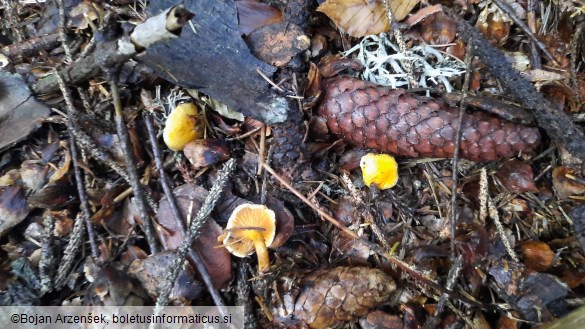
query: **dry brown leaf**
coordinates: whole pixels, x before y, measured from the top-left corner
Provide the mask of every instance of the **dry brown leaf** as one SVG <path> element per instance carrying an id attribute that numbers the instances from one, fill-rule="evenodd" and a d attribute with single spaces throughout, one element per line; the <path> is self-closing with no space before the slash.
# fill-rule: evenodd
<path id="1" fill-rule="evenodd" d="M 547 270 L 554 262 L 556 256 L 554 251 L 552 251 L 549 245 L 543 242 L 537 241 L 527 241 L 521 245 L 521 249 L 524 260 L 524 264 L 529 268 L 535 271 L 542 272 Z"/>
<path id="2" fill-rule="evenodd" d="M 155 300 L 159 295 L 161 291 L 169 269 L 172 265 L 175 258 L 175 252 L 166 250 L 149 256 L 145 259 L 140 259 L 133 261 L 128 270 L 128 274 L 138 280 L 149 295 Z M 171 305 L 188 305 L 189 301 L 200 297 L 202 290 L 202 286 L 195 278 L 193 268 L 189 265 L 185 265 L 181 271 L 169 297 Z"/>
<path id="3" fill-rule="evenodd" d="M 442 6 L 439 4 L 435 5 L 434 5 L 422 8 L 408 18 L 405 22 L 407 26 L 411 27 L 419 23 L 424 20 L 428 17 L 438 12 L 442 12 Z"/>
<path id="4" fill-rule="evenodd" d="M 420 29 L 423 40 L 432 45 L 442 45 L 451 43 L 456 38 L 457 25 L 456 21 L 441 11 L 434 14 L 422 21 Z"/>
<path id="5" fill-rule="evenodd" d="M 185 156 L 192 164 L 195 170 L 198 170 L 204 167 L 212 165 L 230 158 L 230 152 L 229 145 L 224 141 L 220 139 L 206 139 L 202 140 L 200 139 L 187 143 L 183 151 Z"/>
<path id="6" fill-rule="evenodd" d="M 317 10 L 327 15 L 338 27 L 351 36 L 357 37 L 384 32 L 390 29 L 385 9 L 381 0 L 328 0 L 320 5 Z M 419 0 L 390 0 L 390 6 L 392 11 L 398 22 L 407 16 L 414 7 L 418 4 Z"/>
<path id="7" fill-rule="evenodd" d="M 582 179 L 576 176 L 575 171 L 571 168 L 563 166 L 560 166 L 553 169 L 552 175 L 552 179 L 553 187 L 557 193 L 556 193 L 558 200 L 565 200 L 574 195 L 579 195 L 585 193 L 585 185 Z"/>
<path id="8" fill-rule="evenodd" d="M 258 28 L 272 24 L 278 23 L 283 21 L 283 15 L 281 11 L 265 3 L 253 1 L 236 1 L 236 5 L 238 13 L 239 22 L 238 27 L 241 34 L 249 34 Z"/>
<path id="9" fill-rule="evenodd" d="M 0 190 L 0 234 L 2 234 L 25 219 L 30 210 L 22 187 L 18 186 L 10 187 Z"/>
<path id="10" fill-rule="evenodd" d="M 489 5 L 481 12 L 479 16 L 476 24 L 476 28 L 489 40 L 494 44 L 499 44 L 500 45 L 504 44 L 507 40 L 510 32 L 511 24 L 508 20 L 507 17 L 498 11 L 491 11 Z"/>
<path id="11" fill-rule="evenodd" d="M 231 280 L 231 261 L 230 254 L 223 248 L 214 248 L 217 244 L 217 239 L 222 233 L 221 227 L 216 223 L 214 219 L 210 218 L 203 226 L 198 239 L 193 242 L 192 248 L 199 253 L 215 287 L 219 289 Z M 171 209 L 170 203 L 165 196 L 159 203 L 159 209 L 157 215 L 157 220 L 162 229 L 156 231 L 165 250 L 172 250 L 177 248 L 182 244 L 184 237 L 183 233 L 179 228 Z M 174 189 L 174 193 L 180 210 L 183 216 L 183 220 L 187 220 L 189 213 L 197 214 L 209 192 L 205 188 L 192 184 L 184 184 Z"/>

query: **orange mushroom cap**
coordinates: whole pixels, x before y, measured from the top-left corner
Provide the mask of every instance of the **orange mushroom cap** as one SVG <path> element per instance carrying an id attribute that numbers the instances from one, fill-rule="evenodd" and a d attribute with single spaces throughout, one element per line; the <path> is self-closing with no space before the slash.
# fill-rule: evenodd
<path id="1" fill-rule="evenodd" d="M 387 154 L 376 154 L 370 153 L 363 156 L 360 161 L 360 165 L 364 182 L 367 186 L 373 185 L 381 190 L 388 189 L 396 185 L 398 178 L 398 165 L 395 159 L 391 156 Z"/>
<path id="2" fill-rule="evenodd" d="M 191 103 L 183 103 L 174 108 L 166 119 L 165 126 L 163 133 L 163 138 L 167 146 L 174 151 L 182 151 L 186 144 L 194 140 L 198 139 L 202 136 L 198 110 L 195 104 Z"/>
<path id="3" fill-rule="evenodd" d="M 275 213 L 264 205 L 246 204 L 242 204 L 235 209 L 229 219 L 224 233 L 219 239 L 223 238 L 223 244 L 229 252 L 238 257 L 245 257 L 254 253 L 254 251 L 257 253 L 259 270 L 262 272 L 269 268 L 269 260 L 267 247 L 271 245 L 274 239 L 276 230 L 276 222 Z"/>

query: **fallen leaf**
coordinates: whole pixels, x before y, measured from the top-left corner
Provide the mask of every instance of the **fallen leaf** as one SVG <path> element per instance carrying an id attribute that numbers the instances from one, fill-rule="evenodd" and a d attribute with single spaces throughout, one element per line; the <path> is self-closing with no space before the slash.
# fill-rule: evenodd
<path id="1" fill-rule="evenodd" d="M 0 235 L 21 222 L 25 219 L 29 212 L 29 207 L 21 187 L 17 186 L 13 186 L 0 190 Z"/>
<path id="2" fill-rule="evenodd" d="M 133 261 L 128 270 L 128 274 L 140 281 L 143 287 L 153 300 L 156 300 L 160 293 L 163 285 L 167 277 L 168 270 L 173 264 L 176 255 L 174 251 L 164 251 L 151 255 L 144 259 L 140 259 Z M 202 292 L 202 286 L 194 277 L 194 272 L 191 266 L 184 266 L 179 274 L 170 294 L 169 299 L 171 305 L 188 305 L 187 303 L 199 297 Z"/>
<path id="3" fill-rule="evenodd" d="M 41 126 L 42 120 L 48 117 L 50 113 L 50 108 L 36 101 L 31 95 L 30 91 L 21 77 L 17 74 L 12 74 L 4 70 L 0 70 L 0 152 L 13 145 L 26 137 Z"/>
<path id="4" fill-rule="evenodd" d="M 568 167 L 560 166 L 553 169 L 552 176 L 553 189 L 557 192 L 557 197 L 559 200 L 563 200 L 567 199 L 571 196 L 585 193 L 585 184 L 579 180 L 573 178 L 575 174 L 575 171 Z"/>
<path id="5" fill-rule="evenodd" d="M 281 11 L 265 3 L 254 1 L 236 1 L 235 3 L 237 8 L 238 16 L 238 26 L 239 32 L 246 35 L 261 27 L 281 22 L 283 21 L 283 15 Z"/>
<path id="6" fill-rule="evenodd" d="M 102 8 L 98 7 L 97 3 L 87 2 L 84 1 L 78 4 L 78 5 L 71 9 L 70 14 L 71 18 L 70 19 L 72 23 L 68 24 L 81 30 L 87 29 L 89 25 L 89 21 L 94 21 L 99 19 L 101 23 L 103 19 L 104 12 Z"/>
<path id="7" fill-rule="evenodd" d="M 362 64 L 356 60 L 351 59 L 347 58 L 342 58 L 338 55 L 330 55 L 322 58 L 319 63 L 318 71 L 322 77 L 327 78 L 335 76 L 344 71 L 349 69 L 357 71 L 360 71 L 364 68 Z"/>
<path id="8" fill-rule="evenodd" d="M 504 314 L 502 314 L 498 320 L 496 328 L 499 329 L 517 329 L 519 320 L 515 319 L 512 319 Z"/>
<path id="9" fill-rule="evenodd" d="M 328 0 L 319 6 L 317 10 L 327 15 L 338 27 L 351 36 L 356 37 L 361 37 L 372 34 L 376 34 L 390 30 L 387 14 L 382 1 L 378 0 Z M 392 0 L 389 4 L 395 18 L 399 21 L 405 18 L 416 5 L 418 4 L 419 0 Z"/>
<path id="10" fill-rule="evenodd" d="M 341 171 L 345 171 L 350 172 L 355 169 L 359 168 L 360 164 L 361 158 L 368 153 L 367 150 L 361 149 L 352 149 L 343 153 L 340 158 L 338 162 L 338 169 Z"/>
<path id="11" fill-rule="evenodd" d="M 454 41 L 455 45 L 447 47 L 446 52 L 462 60 L 465 58 L 466 47 L 463 41 L 459 39 L 458 39 Z"/>
<path id="12" fill-rule="evenodd" d="M 310 53 L 312 58 L 318 57 L 319 55 L 324 54 L 328 47 L 328 44 L 327 39 L 323 34 L 317 33 L 319 34 L 314 35 L 312 39 L 311 40 L 311 49 L 310 47 L 311 52 Z"/>
<path id="13" fill-rule="evenodd" d="M 405 22 L 406 25 L 411 27 L 419 23 L 424 20 L 428 17 L 438 12 L 442 12 L 442 7 L 439 3 L 438 5 L 434 5 L 425 7 L 419 10 L 408 18 Z"/>
<path id="14" fill-rule="evenodd" d="M 45 185 L 41 190 L 38 190 L 31 195 L 28 200 L 31 208 L 58 209 L 69 205 L 76 197 L 76 189 L 72 186 L 68 176 L 65 176 L 58 180 Z"/>
<path id="15" fill-rule="evenodd" d="M 230 150 L 228 144 L 224 141 L 220 139 L 206 139 L 202 140 L 194 140 L 185 145 L 183 152 L 186 158 L 190 161 L 196 171 L 197 170 L 212 165 L 230 158 Z"/>
<path id="16" fill-rule="evenodd" d="M 355 240 L 355 238 L 344 232 L 341 232 L 333 237 L 332 242 L 330 258 L 330 263 L 336 263 L 339 261 L 346 261 L 350 264 L 356 266 L 366 266 L 370 263 L 367 262 L 371 252 L 370 248 L 360 240 Z"/>
<path id="17" fill-rule="evenodd" d="M 494 11 L 490 9 L 492 7 L 488 6 L 480 13 L 476 24 L 476 28 L 492 43 L 502 45 L 507 41 L 509 35 L 511 24 L 505 15 L 499 11 Z"/>
<path id="18" fill-rule="evenodd" d="M 307 88 L 305 88 L 305 98 L 303 101 L 303 109 L 307 109 L 312 108 L 317 105 L 320 99 L 321 91 L 322 90 L 321 83 L 321 78 L 319 70 L 315 64 L 311 62 L 307 78 Z"/>
<path id="19" fill-rule="evenodd" d="M 49 183 L 53 183 L 58 181 L 62 178 L 69 172 L 71 161 L 71 156 L 67 148 L 66 147 L 66 142 L 63 142 L 62 145 L 64 149 L 64 157 L 63 161 L 62 166 L 55 171 L 51 176 L 49 179 Z"/>
<path id="20" fill-rule="evenodd" d="M 24 184 L 28 190 L 35 191 L 43 187 L 47 182 L 47 177 L 49 169 L 49 166 L 37 163 L 36 161 L 30 160 L 25 160 L 21 165 L 20 173 L 22 180 Z"/>
<path id="21" fill-rule="evenodd" d="M 421 37 L 428 43 L 434 45 L 442 45 L 451 43 L 455 38 L 457 30 L 457 25 L 454 19 L 442 12 L 439 12 L 426 19 L 421 23 Z"/>
<path id="22" fill-rule="evenodd" d="M 275 212 L 276 222 L 276 228 L 275 237 L 270 247 L 273 249 L 278 248 L 285 244 L 293 233 L 295 228 L 294 221 L 294 217 L 292 213 L 286 208 L 283 202 L 277 199 L 273 198 L 269 198 L 266 203 L 267 207 Z"/>
<path id="23" fill-rule="evenodd" d="M 246 119 L 243 114 L 234 110 L 223 103 L 214 98 L 203 96 L 198 90 L 194 89 L 187 89 L 187 91 L 191 96 L 195 98 L 203 101 L 213 110 L 217 112 L 223 116 L 229 119 L 233 119 L 242 122 Z"/>
<path id="24" fill-rule="evenodd" d="M 327 126 L 327 121 L 325 118 L 318 116 L 314 116 L 310 118 L 308 125 L 308 133 L 311 139 L 315 141 L 325 141 L 329 139 L 330 135 L 329 130 Z"/>
<path id="25" fill-rule="evenodd" d="M 524 264 L 529 268 L 535 271 L 542 272 L 549 268 L 553 263 L 555 259 L 555 253 L 551 249 L 548 244 L 538 241 L 528 241 L 521 244 L 521 249 L 524 260 Z"/>
<path id="26" fill-rule="evenodd" d="M 202 259 L 215 287 L 220 288 L 224 286 L 231 278 L 231 261 L 230 254 L 223 248 L 214 248 L 217 244 L 217 238 L 222 234 L 222 228 L 211 218 L 201 227 L 199 238 L 194 241 L 192 245 L 193 249 L 197 250 Z M 172 212 L 168 199 L 165 197 L 160 200 L 157 216 L 157 221 L 161 228 L 157 232 L 165 250 L 173 250 L 180 246 L 183 242 L 184 236 L 177 224 L 175 217 Z M 179 208 L 182 214 L 183 220 L 187 220 L 187 216 L 191 213 L 191 218 L 196 215 L 208 194 L 208 191 L 199 186 L 191 184 L 186 184 L 175 188 L 174 193 Z"/>
<path id="27" fill-rule="evenodd" d="M 108 305 L 131 306 L 143 306 L 147 297 L 142 289 L 134 284 L 129 276 L 127 276 L 125 271 L 118 270 L 114 265 L 109 265 L 99 270 L 94 276 L 95 279 L 85 292 L 84 305 L 106 306 Z"/>

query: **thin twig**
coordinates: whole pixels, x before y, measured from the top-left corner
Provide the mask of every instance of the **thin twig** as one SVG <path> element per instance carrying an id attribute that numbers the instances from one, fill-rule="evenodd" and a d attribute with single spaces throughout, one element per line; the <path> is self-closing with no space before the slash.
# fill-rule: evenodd
<path id="1" fill-rule="evenodd" d="M 176 222 L 177 225 L 184 235 L 186 232 L 185 222 L 182 220 L 182 215 L 179 210 L 176 199 L 174 196 L 168 177 L 164 169 L 164 164 L 163 164 L 161 151 L 157 141 L 156 134 L 154 130 L 151 114 L 144 113 L 143 116 L 146 125 L 149 138 L 153 152 L 156 167 L 159 173 L 159 179 L 165 195 L 168 199 L 173 215 L 176 219 L 181 219 Z"/>
<path id="2" fill-rule="evenodd" d="M 95 46 L 96 42 L 96 40 L 95 36 L 92 36 L 91 38 L 84 49 L 80 53 L 78 58 L 80 59 L 85 57 L 92 51 Z"/>
<path id="3" fill-rule="evenodd" d="M 266 125 L 262 124 L 260 132 L 260 142 L 258 156 L 258 163 L 257 174 L 259 177 L 262 173 L 262 164 L 265 163 L 266 142 Z"/>
<path id="4" fill-rule="evenodd" d="M 54 48 L 60 44 L 60 37 L 58 33 L 52 33 L 30 38 L 22 42 L 15 43 L 1 47 L 0 48 L 0 52 L 6 56 L 14 60 L 23 58 L 37 53 L 41 50 L 48 50 Z"/>
<path id="5" fill-rule="evenodd" d="M 269 78 L 258 68 L 256 70 L 258 74 L 272 86 L 279 91 L 283 93 L 285 93 L 285 90 L 283 89 L 275 83 Z"/>
<path id="6" fill-rule="evenodd" d="M 301 193 L 297 190 L 289 183 L 278 175 L 271 167 L 266 164 L 263 164 L 266 170 L 283 185 L 299 198 L 303 202 L 308 205 L 314 210 L 321 216 L 327 220 L 339 229 L 350 236 L 355 239 L 361 239 L 356 233 L 352 231 L 340 222 L 333 218 L 326 212 L 312 202 L 308 199 Z"/>
<path id="7" fill-rule="evenodd" d="M 262 127 L 257 127 L 241 135 L 225 139 L 227 140 L 225 141 L 231 141 L 240 140 L 245 138 L 254 134 L 262 129 Z"/>
<path id="8" fill-rule="evenodd" d="M 451 244 L 451 252 L 454 260 L 456 256 L 455 249 L 455 235 L 457 216 L 457 181 L 458 177 L 457 164 L 458 164 L 462 130 L 463 118 L 467 106 L 466 99 L 470 82 L 471 64 L 473 56 L 473 48 L 469 45 L 468 45 L 465 58 L 466 68 L 462 93 L 462 97 L 459 108 L 459 113 L 454 149 L 452 168 L 451 205 L 451 230 L 450 234 Z"/>
<path id="9" fill-rule="evenodd" d="M 80 203 L 90 243 L 91 253 L 94 260 L 98 259 L 100 253 L 96 241 L 96 236 L 91 219 L 92 218 L 88 197 L 83 182 L 84 182 L 80 167 L 78 162 L 79 158 L 76 141 L 73 132 L 78 130 L 76 111 L 73 105 L 70 93 L 67 89 L 63 78 L 57 70 L 53 70 L 64 98 L 66 104 L 68 119 L 68 129 L 70 136 L 70 146 L 78 194 L 80 199 Z M 65 52 L 65 57 L 66 63 L 72 63 L 73 59 L 71 50 L 67 42 L 65 33 L 66 25 L 63 0 L 57 0 L 59 16 L 59 34 L 61 43 Z M 90 109 L 89 101 L 84 91 L 81 87 L 76 87 L 86 111 Z"/>
<path id="10" fill-rule="evenodd" d="M 152 147 L 156 167 L 159 173 L 161 185 L 166 196 L 176 223 L 185 238 L 187 235 L 186 222 L 181 213 L 178 206 L 177 201 L 173 193 L 167 176 L 165 172 L 160 149 L 157 140 L 152 121 L 151 114 L 144 113 L 143 117 L 146 124 L 150 142 Z M 207 270 L 201 257 L 197 251 L 191 248 L 189 251 L 189 255 L 195 264 L 196 268 L 214 301 L 216 305 L 222 305 L 224 304 L 220 294 L 213 285 L 212 279 Z"/>
<path id="11" fill-rule="evenodd" d="M 182 267 L 186 256 L 191 247 L 192 243 L 199 235 L 201 229 L 206 222 L 209 215 L 213 209 L 220 196 L 225 184 L 233 171 L 235 167 L 235 160 L 232 158 L 226 162 L 218 174 L 217 179 L 208 194 L 196 216 L 191 222 L 190 227 L 181 245 L 177 250 L 177 253 L 169 272 L 167 279 L 162 288 L 156 304 L 158 310 L 167 305 L 169 296 L 173 286 Z M 220 313 L 225 314 L 225 309 L 218 304 Z"/>
<path id="12" fill-rule="evenodd" d="M 493 1 L 503 13 L 507 15 L 515 24 L 523 30 L 526 34 L 546 56 L 548 60 L 558 65 L 558 63 L 551 54 L 546 47 L 534 34 L 524 22 L 517 16 L 512 8 L 508 4 L 501 0 L 493 0 Z"/>
<path id="13" fill-rule="evenodd" d="M 58 30 L 61 41 L 65 54 L 66 63 L 70 64 L 71 62 L 72 64 L 72 55 L 71 50 L 68 44 L 67 43 L 65 31 L 66 28 L 65 23 L 65 18 L 64 5 L 63 0 L 57 0 L 58 11 L 60 19 L 59 22 L 59 28 Z"/>
<path id="14" fill-rule="evenodd" d="M 55 69 L 55 75 L 65 101 L 68 119 L 67 125 L 70 136 L 70 146 L 77 191 L 80 199 L 80 204 L 83 214 L 83 219 L 85 222 L 90 243 L 91 253 L 93 258 L 96 259 L 99 257 L 99 250 L 97 245 L 96 236 L 91 219 L 92 218 L 88 197 L 85 188 L 83 184 L 84 180 L 79 166 L 76 140 L 73 132 L 79 130 L 76 126 L 77 121 L 76 116 L 77 112 L 73 105 L 71 96 L 60 74 Z"/>
<path id="15" fill-rule="evenodd" d="M 260 189 L 260 203 L 262 204 L 266 204 L 267 198 L 267 188 L 268 176 L 267 174 L 264 170 L 262 173 L 262 181 Z M 264 163 L 268 165 L 270 165 L 274 149 L 274 144 L 270 144 L 268 151 L 268 153 Z"/>
<path id="16" fill-rule="evenodd" d="M 89 239 L 92 258 L 96 261 L 100 254 L 97 244 L 95 231 L 91 219 L 92 218 L 88 197 L 85 188 L 83 184 L 84 180 L 78 161 L 79 157 L 77 150 L 77 146 L 75 141 L 75 137 L 71 134 L 73 127 L 67 126 L 70 133 L 70 146 L 76 184 L 78 194 L 80 199 L 80 203 L 83 214 L 84 220 L 86 223 L 86 228 Z"/>
<path id="17" fill-rule="evenodd" d="M 101 68 L 125 62 L 144 50 L 154 43 L 177 38 L 183 25 L 187 23 L 193 14 L 187 11 L 184 5 L 177 5 L 171 7 L 159 14 L 150 18 L 143 23 L 136 26 L 132 31 L 129 38 L 122 38 L 100 43 L 100 51 L 94 52 L 83 58 L 80 58 L 69 66 L 64 68 L 60 72 L 68 85 L 74 85 L 87 80 L 97 75 L 101 72 Z M 38 94 L 50 93 L 56 91 L 58 88 L 55 77 L 51 74 L 40 79 L 32 87 L 33 91 Z M 165 20 L 161 20 L 160 17 L 165 17 Z"/>
<path id="18" fill-rule="evenodd" d="M 536 17 L 535 13 L 536 5 L 536 0 L 528 0 L 527 16 L 528 26 L 532 33 L 537 33 L 536 28 Z M 531 64 L 533 69 L 541 69 L 542 67 L 537 45 L 534 41 L 530 41 L 531 60 Z"/>
<path id="19" fill-rule="evenodd" d="M 143 222 L 144 233 L 145 233 L 151 254 L 157 253 L 159 249 L 156 240 L 153 228 L 146 204 L 144 191 L 138 174 L 130 140 L 123 116 L 123 111 L 117 83 L 114 79 L 110 79 L 111 92 L 115 110 L 115 119 L 117 134 L 118 134 L 127 169 L 128 176 L 130 177 L 129 183 L 133 190 L 137 207 Z"/>

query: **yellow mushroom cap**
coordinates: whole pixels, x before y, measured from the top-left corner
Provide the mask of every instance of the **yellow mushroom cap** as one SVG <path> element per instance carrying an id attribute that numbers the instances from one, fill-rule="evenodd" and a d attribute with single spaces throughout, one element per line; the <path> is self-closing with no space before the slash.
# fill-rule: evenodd
<path id="1" fill-rule="evenodd" d="M 226 228 L 226 233 L 223 240 L 223 244 L 229 252 L 238 257 L 245 257 L 254 253 L 255 249 L 254 239 L 260 235 L 263 240 L 265 246 L 270 246 L 274 240 L 276 228 L 276 222 L 275 213 L 264 205 L 246 204 L 242 204 L 235 209 L 229 219 Z"/>
<path id="2" fill-rule="evenodd" d="M 391 156 L 387 154 L 376 154 L 370 153 L 363 156 L 360 161 L 364 183 L 368 186 L 374 185 L 376 187 L 381 190 L 388 189 L 396 185 L 398 178 L 398 165 L 395 159 Z"/>
<path id="3" fill-rule="evenodd" d="M 166 119 L 165 127 L 163 131 L 163 137 L 164 141 L 169 148 L 175 151 L 183 150 L 186 144 L 194 140 L 201 138 L 201 129 L 198 117 L 199 114 L 196 105 L 192 103 L 184 103 L 175 107 Z"/>

